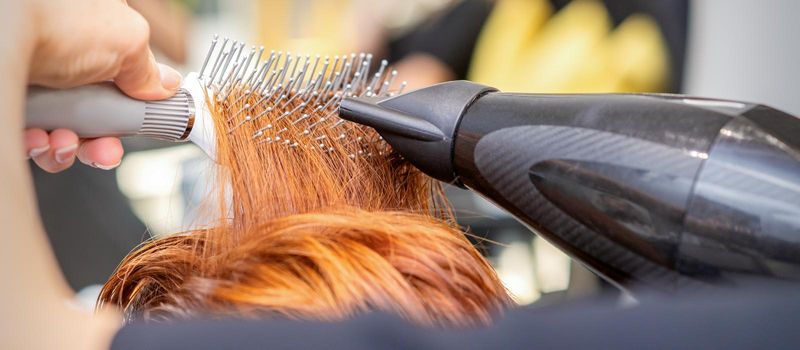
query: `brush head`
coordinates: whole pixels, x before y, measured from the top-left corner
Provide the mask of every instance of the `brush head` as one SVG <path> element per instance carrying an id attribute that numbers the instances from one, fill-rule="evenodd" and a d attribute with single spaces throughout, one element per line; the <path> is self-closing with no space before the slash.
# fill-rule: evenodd
<path id="1" fill-rule="evenodd" d="M 200 72 L 187 77 L 185 87 L 202 106 L 197 105 L 197 120 L 189 137 L 214 159 L 215 132 L 225 131 L 226 136 L 246 138 L 259 145 L 280 145 L 289 149 L 310 148 L 323 152 L 346 152 L 349 158 L 366 157 L 386 151 L 387 146 L 377 134 L 364 133 L 361 127 L 338 118 L 338 107 L 345 98 L 356 97 L 386 98 L 402 92 L 406 82 L 394 86 L 397 71 L 387 69 L 389 63 L 384 60 L 375 65 L 372 54 L 363 53 L 331 56 L 313 56 L 271 51 L 267 55 L 263 47 L 246 49 L 244 43 L 214 37 Z M 214 127 L 212 115 L 226 116 L 214 121 L 225 124 Z"/>

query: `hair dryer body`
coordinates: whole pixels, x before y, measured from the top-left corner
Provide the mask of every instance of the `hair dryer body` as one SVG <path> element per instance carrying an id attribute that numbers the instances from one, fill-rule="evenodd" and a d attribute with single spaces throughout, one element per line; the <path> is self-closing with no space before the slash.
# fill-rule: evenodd
<path id="1" fill-rule="evenodd" d="M 800 280 L 800 119 L 761 105 L 669 95 L 548 95 L 499 93 L 490 88 L 467 82 L 451 82 L 405 94 L 373 105 L 394 116 L 395 123 L 433 134 L 439 129 L 442 139 L 422 141 L 436 137 L 410 137 L 404 128 L 375 121 L 390 116 L 379 116 L 347 101 L 342 106 L 343 117 L 375 127 L 400 154 L 431 176 L 467 187 L 500 206 L 555 245 L 613 283 L 627 287 L 643 287 L 668 292 L 712 286 L 733 286 L 757 278 Z M 412 119 L 418 124 L 412 127 L 404 119 Z"/>
<path id="2" fill-rule="evenodd" d="M 800 277 L 800 133 L 786 133 L 791 129 L 800 132 L 800 120 L 768 107 L 670 96 L 621 95 L 535 95 L 489 94 L 479 99 L 464 113 L 455 138 L 454 163 L 460 182 L 512 213 L 547 239 L 609 279 L 625 285 L 645 285 L 668 291 L 706 284 L 733 284 L 741 277 L 763 276 L 793 279 Z"/>

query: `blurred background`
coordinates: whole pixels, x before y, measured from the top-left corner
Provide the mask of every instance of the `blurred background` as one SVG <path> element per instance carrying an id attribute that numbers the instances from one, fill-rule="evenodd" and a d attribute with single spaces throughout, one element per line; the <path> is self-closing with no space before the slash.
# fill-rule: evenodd
<path id="1" fill-rule="evenodd" d="M 151 43 L 160 61 L 177 66 L 184 74 L 199 68 L 214 33 L 274 50 L 327 55 L 366 51 L 387 59 L 412 89 L 452 79 L 469 79 L 507 91 L 528 92 L 667 92 L 756 101 L 800 115 L 800 100 L 796 86 L 800 78 L 800 42 L 791 36 L 800 32 L 795 14 L 800 13 L 800 2 L 792 0 L 752 1 L 738 0 L 418 0 L 128 0 L 130 4 L 151 23 Z M 79 165 L 59 174 L 47 174 L 32 166 L 43 221 L 67 280 L 91 305 L 99 287 L 124 256 L 139 243 L 152 236 L 183 231 L 205 223 L 195 209 L 205 198 L 211 163 L 194 146 L 125 139 L 126 156 L 117 171 L 105 172 Z M 459 222 L 484 241 L 476 239 L 520 304 L 548 303 L 620 293 L 486 201 L 466 191 L 448 187 L 447 192 L 457 210 Z"/>

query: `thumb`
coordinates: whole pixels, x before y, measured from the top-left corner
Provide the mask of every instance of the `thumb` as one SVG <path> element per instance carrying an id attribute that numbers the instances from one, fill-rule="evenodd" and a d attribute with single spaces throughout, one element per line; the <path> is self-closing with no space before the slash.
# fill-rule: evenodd
<path id="1" fill-rule="evenodd" d="M 119 72 L 113 81 L 126 94 L 134 98 L 145 100 L 151 100 L 164 99 L 172 96 L 180 86 L 182 77 L 176 70 L 166 65 L 157 63 L 149 47 L 149 27 L 146 21 L 136 12 L 131 10 L 133 16 L 137 17 L 134 33 L 139 33 L 132 36 L 133 42 L 130 49 L 122 60 Z"/>

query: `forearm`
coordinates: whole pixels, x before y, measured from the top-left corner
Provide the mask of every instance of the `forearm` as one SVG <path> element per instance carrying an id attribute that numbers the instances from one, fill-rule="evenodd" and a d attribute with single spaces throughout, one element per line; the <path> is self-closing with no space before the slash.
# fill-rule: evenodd
<path id="1" fill-rule="evenodd" d="M 108 336 L 95 337 L 96 321 L 90 321 L 91 314 L 85 314 L 68 305 L 72 292 L 64 280 L 45 235 L 38 215 L 29 170 L 23 155 L 24 102 L 29 70 L 30 59 L 35 46 L 35 14 L 31 13 L 28 1 L 8 1 L 0 5 L 0 51 L 2 55 L 0 63 L 0 104 L 5 109 L 0 117 L 0 195 L 0 221 L 4 226 L 0 234 L 0 275 L 3 285 L 0 289 L 0 337 L 3 348 L 26 348 L 37 345 L 53 348 L 102 347 Z M 38 339 L 38 344 L 31 344 L 30 339 Z"/>
<path id="2" fill-rule="evenodd" d="M 34 43 L 27 39 L 31 30 L 30 25 L 9 14 L 25 11 L 21 1 L 0 6 L 5 14 L 0 15 L 3 23 L 2 46 L 3 58 L 0 62 L 0 105 L 4 110 L 0 119 L 0 166 L 3 174 L 0 186 L 0 222 L 4 223 L 4 228 L 0 233 L 0 238 L 4 244 L 0 244 L 0 273 L 4 281 L 15 288 L 0 288 L 0 305 L 13 306 L 23 297 L 42 297 L 46 294 L 65 296 L 67 291 L 40 224 L 33 195 L 33 190 L 27 165 L 23 157 L 24 152 L 22 139 L 24 104 L 29 62 Z"/>

